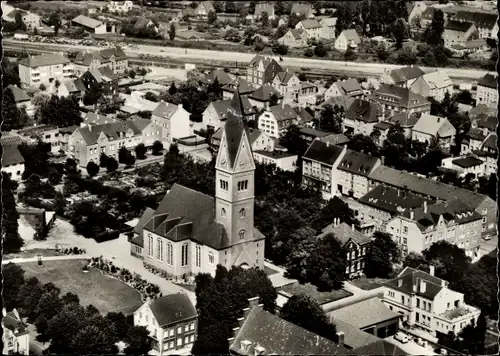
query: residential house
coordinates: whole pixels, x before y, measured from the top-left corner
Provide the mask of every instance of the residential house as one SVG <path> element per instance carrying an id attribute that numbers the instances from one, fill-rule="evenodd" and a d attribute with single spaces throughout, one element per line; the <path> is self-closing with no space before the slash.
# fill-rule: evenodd
<path id="1" fill-rule="evenodd" d="M 105 66 L 100 68 L 87 70 L 83 75 L 79 78 L 87 91 L 96 86 L 100 88 L 105 95 L 112 95 L 118 92 L 118 78 L 109 67 Z"/>
<path id="2" fill-rule="evenodd" d="M 444 46 L 450 49 L 457 45 L 464 47 L 467 41 L 478 38 L 478 32 L 476 27 L 473 23 L 467 22 L 461 22 L 450 20 L 445 26 L 444 31 L 442 37 L 444 41 Z"/>
<path id="3" fill-rule="evenodd" d="M 23 322 L 16 308 L 9 312 L 3 309 L 2 327 L 3 331 L 2 336 L 3 350 L 2 354 L 6 355 L 13 354 L 30 355 L 30 334 L 28 329 L 28 325 Z"/>
<path id="4" fill-rule="evenodd" d="M 226 119 L 227 112 L 231 105 L 232 99 L 225 99 L 211 102 L 208 106 L 203 113 L 203 127 L 207 129 L 211 128 L 215 131 L 223 127 Z M 256 112 L 250 103 L 248 98 L 242 95 L 241 100 L 243 107 L 243 119 L 247 122 L 255 119 Z"/>
<path id="5" fill-rule="evenodd" d="M 447 119 L 436 116 L 423 113 L 415 125 L 412 130 L 412 140 L 429 144 L 436 139 L 440 147 L 448 151 L 453 143 L 456 134 L 456 130 L 452 124 Z"/>
<path id="6" fill-rule="evenodd" d="M 239 95 L 243 97 L 244 96 L 248 97 L 252 93 L 256 90 L 253 84 L 249 83 L 248 81 L 241 77 L 236 77 L 231 83 L 227 84 L 222 87 L 223 93 L 223 99 L 232 99 L 238 86 Z"/>
<path id="7" fill-rule="evenodd" d="M 83 127 L 87 125 L 103 125 L 112 122 L 114 122 L 119 121 L 110 116 L 106 116 L 98 114 L 94 112 L 87 112 L 85 116 L 83 118 L 83 122 L 81 123 L 81 127 Z"/>
<path id="8" fill-rule="evenodd" d="M 147 328 L 152 342 L 152 349 L 161 355 L 174 353 L 178 350 L 188 351 L 189 352 L 197 337 L 198 323 L 198 314 L 196 309 L 187 294 L 180 292 L 178 293 L 165 295 L 146 302 L 138 309 L 134 313 L 134 326 L 143 326 Z"/>
<path id="9" fill-rule="evenodd" d="M 382 109 L 378 103 L 360 99 L 355 99 L 353 103 L 350 105 L 345 113 L 344 119 L 342 123 L 343 131 L 354 135 L 359 134 L 369 136 L 373 132 L 375 124 L 378 123 L 382 116 Z"/>
<path id="10" fill-rule="evenodd" d="M 427 178 L 418 176 L 414 174 L 399 171 L 395 169 L 381 165 L 374 170 L 369 176 L 369 180 L 370 188 L 380 185 L 390 186 L 400 190 L 406 190 L 430 199 L 444 201 L 458 199 L 477 212 L 483 217 L 482 226 L 482 233 L 483 237 L 491 236 L 496 234 L 496 220 L 497 206 L 495 201 L 487 196 L 465 189 L 459 188 L 449 185 Z"/>
<path id="11" fill-rule="evenodd" d="M 479 150 L 482 144 L 488 136 L 488 133 L 486 133 L 481 129 L 472 127 L 462 140 L 460 154 L 465 155 L 477 150 Z"/>
<path id="12" fill-rule="evenodd" d="M 346 30 L 342 31 L 335 41 L 334 47 L 339 51 L 346 51 L 349 49 L 355 50 L 357 47 L 361 42 L 361 40 L 359 36 L 354 29 L 348 29 L 350 30 Z"/>
<path id="13" fill-rule="evenodd" d="M 497 14 L 491 12 L 479 11 L 481 12 L 471 11 L 458 11 L 453 18 L 454 21 L 473 23 L 477 29 L 480 38 L 484 39 L 491 38 L 496 39 L 498 30 L 497 18 Z"/>
<path id="14" fill-rule="evenodd" d="M 390 122 L 382 121 L 377 123 L 374 126 L 374 132 L 372 136 L 371 136 L 375 143 L 382 146 L 383 142 L 387 139 L 387 134 L 389 133 L 389 129 L 393 126 Z"/>
<path id="15" fill-rule="evenodd" d="M 103 34 L 107 33 L 107 24 L 83 15 L 79 15 L 70 21 L 71 25 L 82 28 L 86 31 L 91 33 L 98 34 Z"/>
<path id="16" fill-rule="evenodd" d="M 353 98 L 361 98 L 364 96 L 364 92 L 359 82 L 355 79 L 350 78 L 346 80 L 338 81 L 334 83 L 327 89 L 323 95 L 326 101 L 333 97 L 346 96 Z"/>
<path id="17" fill-rule="evenodd" d="M 350 278 L 359 277 L 364 275 L 365 259 L 370 247 L 372 240 L 370 237 L 356 230 L 354 225 L 350 226 L 344 222 L 340 223 L 340 219 L 336 218 L 334 223 L 327 226 L 322 231 L 317 237 L 319 239 L 323 238 L 328 235 L 333 234 L 340 242 L 342 246 L 347 252 L 347 260 L 346 275 Z"/>
<path id="18" fill-rule="evenodd" d="M 408 22 L 413 28 L 416 21 L 420 24 L 419 20 L 423 12 L 426 10 L 427 6 L 425 2 L 419 1 L 415 1 L 409 4 L 411 8 L 409 9 L 408 10 Z"/>
<path id="19" fill-rule="evenodd" d="M 390 309 L 403 314 L 403 319 L 410 325 L 424 330 L 434 335 L 452 332 L 456 335 L 468 325 L 476 322 L 480 314 L 480 310 L 464 303 L 464 294 L 449 289 L 448 282 L 433 275 L 435 269 L 432 265 L 430 273 L 407 267 L 395 278 L 385 284 L 383 301 Z"/>
<path id="20" fill-rule="evenodd" d="M 312 5 L 309 3 L 294 3 L 292 6 L 291 13 L 293 13 L 296 15 L 301 16 L 305 19 L 314 18 L 314 13 Z"/>
<path id="21" fill-rule="evenodd" d="M 372 222 L 375 226 L 375 230 L 386 232 L 386 224 L 395 217 L 407 211 L 423 206 L 424 202 L 432 203 L 432 200 L 424 198 L 409 191 L 397 189 L 380 185 L 369 191 L 366 194 L 359 198 L 357 206 L 358 220 Z"/>
<path id="22" fill-rule="evenodd" d="M 25 160 L 19 149 L 20 144 L 27 142 L 18 136 L 8 136 L 0 138 L 1 149 L 2 147 L 2 158 L 1 160 L 2 164 L 1 171 L 7 173 L 11 179 L 16 181 L 20 181 L 24 172 L 25 166 Z M 2 133 L 2 136 L 5 136 L 5 133 Z"/>
<path id="23" fill-rule="evenodd" d="M 19 216 L 17 220 L 18 222 L 20 236 L 25 240 L 45 240 L 51 228 L 55 222 L 56 216 L 54 211 L 47 211 L 43 209 L 29 207 L 25 208 L 18 207 L 16 210 Z"/>
<path id="24" fill-rule="evenodd" d="M 315 130 L 313 130 L 319 132 L 326 133 L 326 135 L 319 135 L 318 139 L 322 141 L 323 142 L 328 142 L 335 145 L 340 146 L 345 146 L 349 143 L 350 139 L 346 136 L 343 134 L 333 134 L 326 132 Z M 305 137 L 302 127 L 300 133 L 302 134 L 301 137 Z"/>
<path id="25" fill-rule="evenodd" d="M 147 146 L 151 146 L 156 141 L 161 140 L 162 136 L 162 128 L 150 120 L 137 117 L 124 121 L 115 121 L 99 125 L 89 124 L 83 127 L 76 129 L 70 136 L 68 142 L 69 151 L 68 155 L 77 161 L 80 167 L 86 167 L 90 160 L 99 165 L 101 153 L 103 153 L 118 160 L 118 153 L 121 147 L 125 147 L 133 152 L 134 148 L 141 143 Z"/>
<path id="26" fill-rule="evenodd" d="M 335 106 L 342 108 L 345 112 L 355 100 L 355 98 L 345 95 L 341 95 L 343 96 L 337 96 L 331 97 L 327 100 L 319 105 L 315 107 L 315 117 L 319 119 L 321 116 L 322 111 L 328 106 L 335 108 Z"/>
<path id="27" fill-rule="evenodd" d="M 466 255 L 473 258 L 478 256 L 481 240 L 481 224 L 482 216 L 464 203 L 456 198 L 442 203 L 435 203 L 429 206 L 425 201 L 422 208 L 416 208 L 412 210 L 406 211 L 390 220 L 386 225 L 386 232 L 390 234 L 395 242 L 400 246 L 403 253 L 405 255 L 411 252 L 421 253 L 435 242 L 442 240 L 456 245 L 465 250 Z"/>
<path id="28" fill-rule="evenodd" d="M 57 127 L 48 125 L 36 125 L 27 127 L 21 129 L 17 131 L 17 134 L 23 137 L 28 141 L 34 144 L 38 139 L 45 143 L 50 144 L 52 153 L 56 153 L 60 151 L 59 142 L 59 130 Z"/>
<path id="29" fill-rule="evenodd" d="M 128 58 L 124 52 L 120 47 L 116 46 L 97 51 L 89 52 L 79 52 L 73 62 L 75 75 L 80 76 L 86 71 L 100 68 L 106 66 L 110 68 L 115 74 L 123 74 L 128 68 Z"/>
<path id="30" fill-rule="evenodd" d="M 52 82 L 47 89 L 47 92 L 57 95 L 59 97 L 65 97 L 72 96 L 78 100 L 78 101 L 82 99 L 87 90 L 83 82 L 79 79 L 67 79 L 60 82 Z"/>
<path id="31" fill-rule="evenodd" d="M 270 136 L 270 137 L 278 139 L 284 135 L 290 125 L 295 124 L 299 121 L 299 117 L 297 113 L 294 108 L 287 104 L 282 103 L 277 105 L 270 107 L 262 113 L 258 119 L 258 128 L 263 132 Z"/>
<path id="32" fill-rule="evenodd" d="M 248 138 L 253 152 L 257 151 L 261 151 L 274 152 L 276 146 L 275 140 L 263 132 L 257 129 L 249 128 L 248 131 Z M 212 135 L 212 139 L 211 143 L 218 151 L 222 139 L 223 127 L 218 130 Z"/>
<path id="33" fill-rule="evenodd" d="M 320 20 L 321 29 L 320 32 L 320 38 L 330 40 L 335 39 L 337 18 L 333 17 L 334 18 L 324 18 Z"/>
<path id="34" fill-rule="evenodd" d="M 261 85 L 271 83 L 274 78 L 278 73 L 283 71 L 282 67 L 272 58 L 270 57 L 260 55 L 256 55 L 250 62 L 247 69 L 247 73 L 246 80 L 250 83 L 254 85 Z"/>
<path id="35" fill-rule="evenodd" d="M 2 20 L 7 22 L 9 21 L 11 22 L 16 19 L 11 19 L 13 18 L 8 15 L 11 14 L 14 10 L 15 12 L 16 8 L 4 1 L 5 2 L 1 2 L 2 18 Z"/>
<path id="36" fill-rule="evenodd" d="M 214 7 L 211 1 L 203 1 L 195 8 L 194 13 L 193 15 L 197 17 L 203 18 L 207 18 L 209 13 L 212 12 L 216 12 Z"/>
<path id="37" fill-rule="evenodd" d="M 159 32 L 159 29 L 157 25 L 151 20 L 147 18 L 141 17 L 142 18 L 138 18 L 134 24 L 134 31 L 138 31 L 146 29 L 151 30 L 157 33 Z"/>
<path id="38" fill-rule="evenodd" d="M 299 107 L 297 106 L 293 108 L 296 112 L 299 120 L 297 124 L 301 126 L 309 127 L 313 127 L 314 125 L 314 117 L 313 113 L 310 112 L 310 108 Z"/>
<path id="39" fill-rule="evenodd" d="M 300 21 L 295 27 L 295 29 L 300 29 L 306 32 L 307 36 L 308 39 L 312 39 L 315 38 L 319 40 L 322 27 L 320 23 L 315 19 L 307 19 Z"/>
<path id="40" fill-rule="evenodd" d="M 487 106 L 487 107 L 496 108 L 498 104 L 497 75 L 488 73 L 478 81 L 477 88 L 476 100 L 477 104 L 483 104 Z"/>
<path id="41" fill-rule="evenodd" d="M 422 29 L 426 29 L 431 23 L 434 15 L 434 11 L 438 10 L 437 9 L 436 7 L 432 6 L 427 6 L 420 16 L 420 28 Z M 452 9 L 445 7 L 438 8 L 443 12 L 443 16 L 445 23 L 449 20 L 451 19 L 449 14 L 454 15 L 454 11 Z"/>
<path id="42" fill-rule="evenodd" d="M 16 16 L 20 15 L 22 22 L 26 27 L 26 29 L 32 31 L 41 27 L 41 20 L 40 16 L 35 13 L 19 9 L 15 9 L 10 12 L 5 16 L 2 17 L 3 20 L 7 22 L 16 22 Z"/>
<path id="43" fill-rule="evenodd" d="M 217 78 L 217 80 L 221 86 L 224 86 L 232 83 L 236 80 L 236 76 L 232 74 L 227 72 L 223 69 L 216 69 L 208 74 L 207 77 L 207 81 L 211 83 L 213 83 Z"/>
<path id="44" fill-rule="evenodd" d="M 292 103 L 296 99 L 300 86 L 301 82 L 295 74 L 287 69 L 286 71 L 280 72 L 275 76 L 271 84 L 283 97 L 283 101 L 288 104 Z"/>
<path id="45" fill-rule="evenodd" d="M 109 1 L 108 6 L 108 11 L 111 13 L 128 13 L 133 7 L 133 1 L 128 0 L 126 1 Z"/>
<path id="46" fill-rule="evenodd" d="M 318 92 L 318 87 L 314 84 L 310 82 L 300 82 L 298 90 L 296 93 L 295 101 L 299 107 L 303 108 L 312 106 L 316 105 Z"/>
<path id="47" fill-rule="evenodd" d="M 266 84 L 261 86 L 256 90 L 247 96 L 251 105 L 258 110 L 265 110 L 269 108 L 271 99 L 274 96 L 277 100 L 278 104 L 281 104 L 283 97 L 280 93 L 269 84 Z"/>
<path id="48" fill-rule="evenodd" d="M 329 319 L 340 320 L 353 326 L 367 333 L 378 337 L 382 339 L 391 337 L 397 332 L 401 315 L 389 309 L 377 295 L 371 298 L 362 300 L 333 310 L 326 313 Z M 366 355 L 379 355 L 385 353 L 366 353 Z"/>
<path id="49" fill-rule="evenodd" d="M 286 46 L 290 48 L 303 48 L 308 46 L 308 41 L 307 43 L 308 36 L 307 32 L 302 29 L 289 29 L 284 36 L 278 39 L 278 43 Z"/>
<path id="50" fill-rule="evenodd" d="M 426 73 L 419 67 L 411 65 L 413 66 L 409 66 L 400 68 L 389 71 L 390 70 L 385 70 L 383 75 L 379 79 L 380 83 L 391 85 L 394 85 L 409 89 L 414 82 Z"/>
<path id="51" fill-rule="evenodd" d="M 258 2 L 255 6 L 254 14 L 254 18 L 256 19 L 260 19 L 262 17 L 263 13 L 267 13 L 268 18 L 270 19 L 274 19 L 275 17 L 275 8 L 273 3 Z"/>
<path id="52" fill-rule="evenodd" d="M 437 71 L 422 75 L 409 87 L 412 91 L 425 97 L 432 97 L 438 101 L 442 101 L 444 98 L 446 93 L 453 94 L 453 84 L 446 72 L 442 70 Z"/>
<path id="53" fill-rule="evenodd" d="M 442 160 L 442 167 L 448 169 L 453 170 L 457 172 L 459 176 L 464 177 L 469 174 L 473 174 L 475 178 L 484 174 L 485 168 L 485 162 L 482 160 L 472 155 L 465 156 L 453 157 L 446 158 Z"/>
<path id="54" fill-rule="evenodd" d="M 74 131 L 80 127 L 78 126 L 74 125 L 66 127 L 60 128 L 59 129 L 59 143 L 60 151 L 65 152 L 63 153 L 67 154 L 69 150 L 69 138 Z"/>
<path id="55" fill-rule="evenodd" d="M 376 101 L 382 106 L 384 115 L 386 117 L 391 117 L 395 114 L 401 112 L 406 112 L 410 113 L 417 112 L 430 113 L 430 103 L 426 98 L 419 94 L 417 94 L 408 89 L 399 87 L 394 85 L 383 84 L 372 94 L 372 100 Z"/>
<path id="56" fill-rule="evenodd" d="M 23 107 L 26 109 L 26 113 L 31 117 L 34 115 L 35 111 L 35 107 L 30 97 L 25 90 L 21 89 L 17 86 L 12 84 L 7 86 L 8 87 L 4 90 L 10 89 L 12 93 L 16 106 L 20 109 Z"/>
<path id="57" fill-rule="evenodd" d="M 302 158 L 303 169 L 302 172 L 302 184 L 307 185 L 320 186 L 322 194 L 324 200 L 329 200 L 338 193 L 338 185 L 340 181 L 340 174 L 338 167 L 348 148 L 334 145 L 328 141 L 324 142 L 316 138 L 311 144 Z"/>
<path id="58" fill-rule="evenodd" d="M 488 106 L 482 103 L 477 103 L 468 113 L 469 118 L 472 120 L 472 124 L 474 127 L 474 120 L 481 115 L 492 116 L 497 116 L 498 111 L 496 106 L 494 107 Z"/>
<path id="59" fill-rule="evenodd" d="M 253 153 L 254 160 L 259 163 L 269 165 L 274 164 L 278 168 L 284 171 L 294 172 L 297 168 L 296 164 L 299 157 L 295 154 L 290 153 L 286 151 L 282 151 L 276 150 L 272 151 L 262 150 L 254 150 Z"/>
<path id="60" fill-rule="evenodd" d="M 406 112 L 399 112 L 389 118 L 388 123 L 392 125 L 398 124 L 403 130 L 406 139 L 412 139 L 412 131 L 414 126 L 418 122 L 422 115 L 421 113 L 417 112 L 412 113 Z"/>
<path id="61" fill-rule="evenodd" d="M 30 56 L 19 61 L 18 68 L 21 85 L 29 87 L 36 86 L 43 84 L 46 86 L 53 81 L 57 80 L 61 81 L 65 79 L 70 78 L 73 74 L 73 67 L 69 59 L 59 54 L 42 54 L 44 55 Z"/>
<path id="62" fill-rule="evenodd" d="M 190 113 L 183 108 L 182 104 L 177 105 L 170 103 L 168 103 L 162 100 L 152 113 L 151 122 L 161 128 L 162 132 L 161 140 L 169 143 L 173 143 L 175 139 L 178 139 L 186 137 L 190 135 Z"/>
<path id="63" fill-rule="evenodd" d="M 381 164 L 381 160 L 379 158 L 371 156 L 369 152 L 362 153 L 347 149 L 346 153 L 341 159 L 340 163 L 337 168 L 338 172 L 338 185 L 337 189 L 341 194 L 350 196 L 358 199 L 365 195 L 369 192 L 369 186 L 368 177 L 371 172 Z"/>
<path id="64" fill-rule="evenodd" d="M 244 356 L 265 355 L 343 355 L 348 353 L 348 349 L 343 346 L 343 332 L 337 332 L 338 344 L 332 341 L 309 331 L 281 318 L 278 316 L 263 309 L 263 305 L 259 303 L 259 297 L 249 298 L 249 307 L 243 309 L 243 317 L 238 319 L 238 326 L 234 328 L 232 336 L 228 339 L 229 343 L 229 349 L 231 354 Z"/>
<path id="65" fill-rule="evenodd" d="M 485 167 L 484 174 L 488 175 L 492 174 L 496 174 L 498 169 L 497 162 L 498 153 L 497 144 L 497 133 L 491 133 L 480 146 L 479 150 L 473 151 L 474 155 L 481 158 L 485 163 Z"/>

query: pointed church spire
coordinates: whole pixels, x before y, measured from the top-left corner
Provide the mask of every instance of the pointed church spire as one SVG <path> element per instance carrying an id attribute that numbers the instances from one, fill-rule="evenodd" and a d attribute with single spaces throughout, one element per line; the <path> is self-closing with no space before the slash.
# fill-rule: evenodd
<path id="1" fill-rule="evenodd" d="M 239 81 L 236 82 L 235 92 L 228 109 L 226 122 L 224 127 L 229 156 L 229 166 L 232 168 L 235 160 L 243 133 L 245 129 L 245 126 L 243 118 L 244 116 L 244 109 L 241 97 L 239 91 Z"/>

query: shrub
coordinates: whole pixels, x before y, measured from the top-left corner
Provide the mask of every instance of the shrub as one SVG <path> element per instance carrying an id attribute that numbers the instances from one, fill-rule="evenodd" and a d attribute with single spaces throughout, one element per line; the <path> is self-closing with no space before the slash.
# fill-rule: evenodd
<path id="1" fill-rule="evenodd" d="M 116 268 L 113 264 L 110 269 L 111 273 L 116 273 Z"/>
<path id="2" fill-rule="evenodd" d="M 73 254 L 78 254 L 79 250 L 77 247 L 74 247 L 72 251 Z"/>
<path id="3" fill-rule="evenodd" d="M 308 48 L 304 51 L 304 55 L 307 57 L 312 57 L 314 54 L 313 50 L 310 48 Z"/>
<path id="4" fill-rule="evenodd" d="M 115 230 L 111 231 L 105 231 L 100 233 L 95 236 L 95 241 L 99 243 L 116 239 L 119 237 L 119 231 Z"/>
<path id="5" fill-rule="evenodd" d="M 155 141 L 152 146 L 152 151 L 153 155 L 160 155 L 164 148 L 163 149 L 163 144 L 159 141 Z"/>

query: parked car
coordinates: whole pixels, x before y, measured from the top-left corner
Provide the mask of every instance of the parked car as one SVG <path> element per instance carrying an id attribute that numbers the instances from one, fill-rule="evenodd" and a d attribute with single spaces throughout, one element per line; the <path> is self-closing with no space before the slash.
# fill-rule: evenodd
<path id="1" fill-rule="evenodd" d="M 394 338 L 395 338 L 395 340 L 399 341 L 404 344 L 404 343 L 408 343 L 409 339 L 407 335 L 405 333 L 401 332 L 397 332 Z"/>

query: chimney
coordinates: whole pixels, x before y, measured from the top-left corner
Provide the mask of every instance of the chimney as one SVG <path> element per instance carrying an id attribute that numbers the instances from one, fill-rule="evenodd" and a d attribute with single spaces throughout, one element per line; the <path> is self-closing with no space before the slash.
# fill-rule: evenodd
<path id="1" fill-rule="evenodd" d="M 238 334 L 240 329 L 239 327 L 235 327 L 234 329 L 233 327 L 233 339 L 236 338 Z"/>
<path id="2" fill-rule="evenodd" d="M 179 105 L 178 103 L 178 108 L 183 109 L 183 106 L 181 102 Z"/>
<path id="3" fill-rule="evenodd" d="M 285 104 L 283 99 L 281 103 L 282 109 L 284 109 Z"/>
<path id="4" fill-rule="evenodd" d="M 425 293 L 426 289 L 426 282 L 422 280 L 420 280 L 420 291 L 421 293 Z"/>
<path id="5" fill-rule="evenodd" d="M 343 346 L 344 344 L 345 335 L 343 331 L 337 331 L 336 333 L 337 339 L 337 343 L 339 346 Z"/>
<path id="6" fill-rule="evenodd" d="M 435 274 L 435 266 L 431 265 L 430 266 L 430 275 L 434 276 Z"/>
<path id="7" fill-rule="evenodd" d="M 385 161 L 385 157 L 383 156 L 380 157 L 381 163 L 381 165 L 384 165 Z"/>
<path id="8" fill-rule="evenodd" d="M 440 121 L 440 117 L 438 115 L 437 120 L 438 124 Z"/>
<path id="9" fill-rule="evenodd" d="M 259 298 L 257 295 L 256 297 L 248 298 L 249 305 L 248 309 L 251 309 L 259 304 Z"/>
<path id="10" fill-rule="evenodd" d="M 355 226 L 353 223 L 351 226 L 352 231 L 355 231 Z"/>
<path id="11" fill-rule="evenodd" d="M 328 148 L 330 143 L 328 142 L 330 141 L 326 141 L 326 145 Z"/>
<path id="12" fill-rule="evenodd" d="M 424 213 L 427 213 L 427 201 L 424 201 L 423 208 L 424 206 Z"/>

